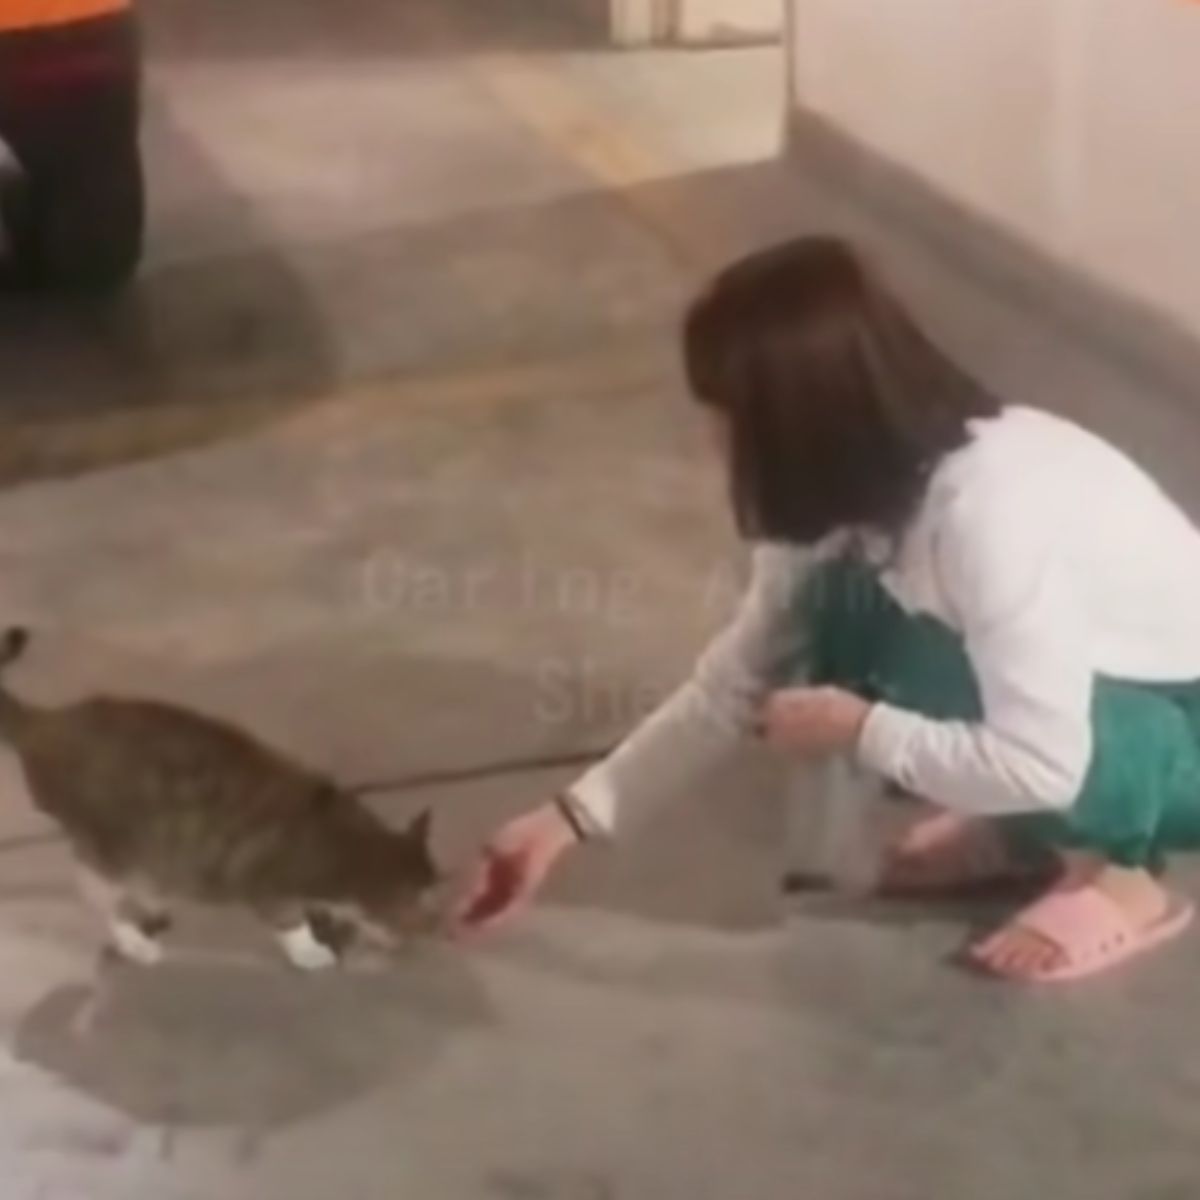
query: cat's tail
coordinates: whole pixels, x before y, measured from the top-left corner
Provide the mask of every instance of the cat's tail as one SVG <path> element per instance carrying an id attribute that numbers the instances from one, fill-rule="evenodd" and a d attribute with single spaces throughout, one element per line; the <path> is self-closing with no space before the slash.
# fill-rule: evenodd
<path id="1" fill-rule="evenodd" d="M 31 639 L 29 631 L 23 627 L 10 627 L 0 637 L 0 672 L 22 656 Z"/>
<path id="2" fill-rule="evenodd" d="M 12 737 L 18 733 L 30 715 L 30 710 L 4 687 L 0 681 L 0 736 Z M 0 635 L 0 674 L 22 656 L 30 640 L 30 634 L 26 629 L 19 627 L 11 627 Z"/>

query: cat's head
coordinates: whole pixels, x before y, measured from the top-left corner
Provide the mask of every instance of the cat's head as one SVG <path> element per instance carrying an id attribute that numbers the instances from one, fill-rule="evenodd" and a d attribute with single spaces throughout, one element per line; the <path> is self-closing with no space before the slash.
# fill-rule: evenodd
<path id="1" fill-rule="evenodd" d="M 434 931 L 439 919 L 438 891 L 446 878 L 434 859 L 431 845 L 432 813 L 427 809 L 421 813 L 403 830 L 390 834 L 370 870 L 361 877 L 353 911 L 347 914 L 363 936 L 380 948 L 395 948 L 408 937 Z"/>

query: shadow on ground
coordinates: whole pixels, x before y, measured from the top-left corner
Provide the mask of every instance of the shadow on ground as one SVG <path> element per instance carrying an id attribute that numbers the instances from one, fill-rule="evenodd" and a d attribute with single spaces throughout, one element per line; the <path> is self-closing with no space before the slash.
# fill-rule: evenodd
<path id="1" fill-rule="evenodd" d="M 226 207 L 222 227 L 240 226 L 240 250 L 148 266 L 137 284 L 119 303 L 91 308 L 11 302 L 0 313 L 0 486 L 76 475 L 242 436 L 315 402 L 336 402 L 340 389 L 373 381 L 394 380 L 399 399 L 469 373 L 572 360 L 609 345 L 620 356 L 631 340 L 672 342 L 677 314 L 702 272 L 660 241 L 658 231 L 683 199 L 701 209 L 710 178 L 611 192 L 590 190 L 538 204 L 499 207 L 430 223 L 408 224 L 302 247 L 278 245 L 256 228 L 253 209 L 212 174 L 198 148 L 162 114 L 160 138 L 183 170 Z"/>
<path id="2" fill-rule="evenodd" d="M 345 1105 L 385 1084 L 394 1085 L 429 1071 L 445 1045 L 461 1031 L 488 1021 L 488 1005 L 463 956 L 428 950 L 384 973 L 357 974 L 344 970 L 313 978 L 271 965 L 166 965 L 157 969 L 120 971 L 90 1033 L 80 1033 L 73 1027 L 90 995 L 86 986 L 66 986 L 49 993 L 22 1018 L 13 1041 L 16 1055 L 98 1102 L 169 1135 L 193 1127 L 226 1126 L 240 1134 L 248 1154 L 274 1131 Z"/>
<path id="3" fill-rule="evenodd" d="M 126 300 L 112 308 L 88 311 L 21 306 L 0 312 L 0 485 L 74 475 L 246 434 L 307 404 L 334 400 L 348 384 L 394 379 L 398 402 L 455 375 L 565 360 L 609 346 L 620 357 L 633 338 L 673 346 L 679 314 L 699 282 L 723 261 L 756 246 L 805 231 L 832 230 L 852 235 L 879 254 L 935 333 L 1003 394 L 1079 416 L 1135 451 L 1177 490 L 1194 493 L 1194 472 L 1179 468 L 1175 451 L 1187 414 L 1148 400 L 1146 380 L 1096 361 L 1092 346 L 1066 341 L 1060 328 L 1030 325 L 1021 317 L 1020 296 L 988 295 L 964 283 L 946 261 L 881 234 L 875 216 L 843 194 L 828 193 L 784 161 L 709 170 L 619 190 L 596 190 L 582 180 L 580 192 L 536 203 L 502 206 L 300 245 L 287 245 L 259 226 L 252 203 L 219 178 L 192 137 L 172 124 L 168 105 L 152 116 L 161 153 L 220 216 L 219 225 L 240 248 L 204 257 L 152 264 Z"/>
<path id="4" fill-rule="evenodd" d="M 169 109 L 157 105 L 154 122 L 179 171 L 222 206 L 226 220 L 239 226 L 257 248 L 250 254 L 151 269 L 118 301 L 106 304 L 75 304 L 8 297 L 0 310 L 0 445 L 0 484 L 75 473 L 206 440 L 215 433 L 252 427 L 283 404 L 290 405 L 328 393 L 334 369 L 323 326 L 298 279 L 282 258 L 255 233 L 252 209 L 210 166 L 197 142 L 171 124 Z"/>

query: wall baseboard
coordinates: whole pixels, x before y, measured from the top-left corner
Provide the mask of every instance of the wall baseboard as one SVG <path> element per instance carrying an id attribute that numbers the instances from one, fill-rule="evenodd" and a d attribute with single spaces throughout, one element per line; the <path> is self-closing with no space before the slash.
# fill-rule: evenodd
<path id="1" fill-rule="evenodd" d="M 789 120 L 788 147 L 790 159 L 817 180 L 825 180 L 884 217 L 902 223 L 910 233 L 939 254 L 965 264 L 989 284 L 1025 308 L 1041 312 L 1098 353 L 1195 407 L 1200 407 L 1200 338 L 1173 317 L 1096 279 L 950 197 L 915 172 L 855 140 L 822 116 L 799 108 Z"/>

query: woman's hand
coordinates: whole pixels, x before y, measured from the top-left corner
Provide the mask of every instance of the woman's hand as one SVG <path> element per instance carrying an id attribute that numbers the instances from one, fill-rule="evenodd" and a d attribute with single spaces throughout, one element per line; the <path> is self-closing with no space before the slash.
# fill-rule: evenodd
<path id="1" fill-rule="evenodd" d="M 459 933 L 475 933 L 510 919 L 534 898 L 557 861 L 566 850 L 579 843 L 580 838 L 556 803 L 550 803 L 519 817 L 502 827 L 485 846 L 455 911 L 454 926 Z"/>
<path id="2" fill-rule="evenodd" d="M 851 692 L 835 687 L 788 688 L 775 692 L 767 699 L 762 716 L 763 733 L 769 743 L 779 749 L 798 754 L 817 756 L 847 751 L 856 746 L 871 708 L 869 703 Z"/>

